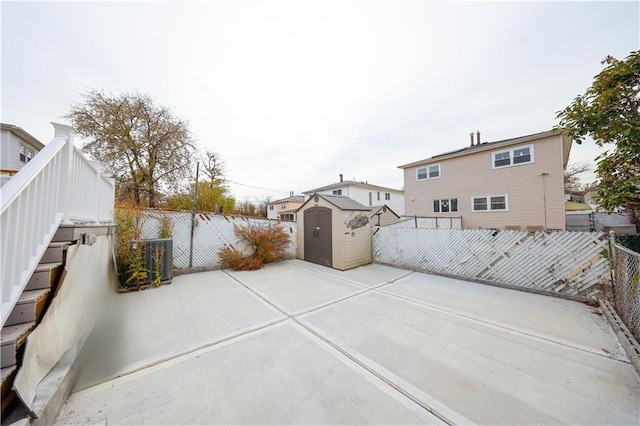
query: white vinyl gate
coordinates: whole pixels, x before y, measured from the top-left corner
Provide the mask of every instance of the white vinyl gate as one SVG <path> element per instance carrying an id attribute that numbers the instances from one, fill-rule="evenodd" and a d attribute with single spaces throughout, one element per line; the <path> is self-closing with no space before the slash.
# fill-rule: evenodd
<path id="1" fill-rule="evenodd" d="M 531 289 L 577 297 L 590 298 L 600 298 L 605 287 L 610 285 L 610 275 L 607 261 L 602 253 L 608 246 L 603 233 L 568 232 L 540 232 L 479 230 L 400 228 L 383 227 L 373 230 L 373 257 L 375 262 L 416 270 Z"/>

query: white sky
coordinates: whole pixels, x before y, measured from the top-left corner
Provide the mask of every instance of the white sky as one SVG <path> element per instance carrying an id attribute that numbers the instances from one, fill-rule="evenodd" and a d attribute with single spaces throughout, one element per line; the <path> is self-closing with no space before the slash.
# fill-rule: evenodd
<path id="1" fill-rule="evenodd" d="M 469 145 L 469 133 L 480 129 L 483 141 L 493 141 L 549 130 L 557 123 L 554 115 L 588 87 L 602 67 L 600 62 L 608 53 L 621 59 L 640 46 L 640 2 L 471 2 L 328 1 L 140 2 L 73 2 L 21 3 L 1 2 L 2 82 L 1 121 L 19 126 L 46 144 L 54 136 L 50 121 L 58 121 L 89 87 L 112 92 L 140 90 L 188 121 L 199 146 L 217 150 L 225 161 L 230 181 L 270 190 L 234 184 L 230 188 L 239 200 L 271 195 L 275 199 L 338 181 L 338 176 L 401 189 L 404 176 L 396 166 Z M 599 151 L 592 143 L 572 146 L 571 163 L 592 161 Z"/>

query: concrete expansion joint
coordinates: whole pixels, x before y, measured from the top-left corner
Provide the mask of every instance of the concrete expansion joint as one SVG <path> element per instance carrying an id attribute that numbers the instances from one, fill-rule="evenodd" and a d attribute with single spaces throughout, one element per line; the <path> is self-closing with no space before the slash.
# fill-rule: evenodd
<path id="1" fill-rule="evenodd" d="M 384 296 L 398 299 L 430 309 L 467 320 L 480 323 L 509 332 L 509 333 L 526 336 L 530 338 L 547 342 L 556 345 L 580 351 L 599 356 L 619 362 L 629 364 L 630 361 L 614 357 L 613 354 L 607 354 L 595 349 L 588 347 L 561 341 L 539 334 L 532 333 L 518 328 L 508 326 L 502 323 L 479 317 L 465 314 L 461 312 L 440 307 L 421 301 L 380 290 L 375 291 Z"/>
<path id="2" fill-rule="evenodd" d="M 385 383 L 393 389 L 429 413 L 435 416 L 448 425 L 456 425 L 458 422 L 452 420 L 446 415 L 435 409 L 427 404 L 420 398 L 398 385 L 393 381 L 369 366 L 340 346 L 324 336 L 302 321 L 298 317 L 319 311 L 343 302 L 368 293 L 376 292 L 380 288 L 391 284 L 414 273 L 413 271 L 391 280 L 386 281 L 374 286 L 365 288 L 361 291 L 310 309 L 305 311 L 290 314 L 279 307 L 236 277 L 224 270 L 222 271 L 230 277 L 240 285 L 279 312 L 283 314 L 285 318 L 275 323 L 268 325 L 262 328 L 270 327 L 284 321 L 290 321 L 333 349 L 368 373 Z M 461 417 L 458 413 L 451 411 L 451 415 L 455 417 Z"/>
<path id="3" fill-rule="evenodd" d="M 125 379 L 129 376 L 143 374 L 147 371 L 153 371 L 161 367 L 166 364 L 173 364 L 193 357 L 204 352 L 207 352 L 213 349 L 240 339 L 245 338 L 285 322 L 290 318 L 279 318 L 260 325 L 213 341 L 211 341 L 203 344 L 162 358 L 154 360 L 138 367 L 122 373 L 98 383 L 75 390 L 73 393 L 83 392 L 89 389 L 103 386 L 113 380 Z"/>

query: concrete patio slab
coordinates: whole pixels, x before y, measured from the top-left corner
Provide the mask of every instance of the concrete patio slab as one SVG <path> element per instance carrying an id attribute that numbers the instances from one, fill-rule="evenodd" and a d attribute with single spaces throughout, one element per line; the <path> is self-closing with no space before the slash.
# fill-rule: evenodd
<path id="1" fill-rule="evenodd" d="M 301 321 L 369 367 L 383 375 L 399 386 L 411 389 L 417 398 L 432 398 L 448 409 L 461 414 L 472 422 L 480 424 L 633 424 L 637 422 L 640 408 L 640 384 L 633 365 L 567 345 L 546 340 L 383 294 L 369 293 L 304 316 Z"/>
<path id="2" fill-rule="evenodd" d="M 344 271 L 329 268 L 316 264 L 297 259 L 285 262 L 298 267 L 328 275 L 339 279 L 366 287 L 374 287 L 381 284 L 391 282 L 408 275 L 413 272 L 381 264 L 372 264 Z"/>
<path id="3" fill-rule="evenodd" d="M 613 333 L 594 308 L 575 302 L 374 265 L 342 272 L 299 261 L 288 261 L 251 272 L 216 271 L 177 277 L 172 285 L 137 293 L 112 295 L 111 318 L 93 333 L 83 353 L 88 361 L 83 376 L 58 419 L 58 424 L 220 424 L 364 424 L 398 423 L 507 424 L 637 424 L 640 414 L 640 379 L 620 349 Z"/>
<path id="4" fill-rule="evenodd" d="M 627 355 L 614 334 L 610 332 L 610 325 L 597 307 L 564 299 L 474 283 L 451 278 L 421 273 L 413 273 L 380 290 L 382 292 L 398 296 L 467 317 L 487 322 L 500 327 L 507 327 L 519 332 L 622 360 L 628 360 Z"/>
<path id="5" fill-rule="evenodd" d="M 221 270 L 175 277 L 172 284 L 154 289 L 123 294 L 112 293 L 111 299 L 103 302 L 108 306 L 106 317 L 101 320 L 82 350 L 80 358 L 85 364 L 75 389 L 79 390 L 149 365 L 213 343 L 249 330 L 254 330 L 284 319 L 285 316 L 240 286 Z"/>
<path id="6" fill-rule="evenodd" d="M 184 356 L 180 358 L 72 395 L 58 419 L 59 424 L 440 424 L 440 421 L 372 375 L 365 375 L 340 359 L 340 355 L 317 342 L 289 321 Z"/>
<path id="7" fill-rule="evenodd" d="M 321 270 L 307 269 L 300 268 L 289 262 L 280 262 L 255 271 L 227 271 L 227 273 L 278 308 L 290 315 L 296 314 L 334 302 L 363 291 L 363 287 L 336 277 Z"/>

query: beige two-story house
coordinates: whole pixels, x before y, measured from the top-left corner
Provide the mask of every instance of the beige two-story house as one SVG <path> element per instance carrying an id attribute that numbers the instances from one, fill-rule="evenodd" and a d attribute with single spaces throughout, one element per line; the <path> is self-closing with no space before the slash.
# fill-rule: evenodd
<path id="1" fill-rule="evenodd" d="M 291 193 L 289 197 L 271 202 L 267 204 L 267 218 L 272 220 L 295 221 L 297 220 L 296 211 L 304 202 L 304 196 L 298 195 L 294 195 Z"/>
<path id="2" fill-rule="evenodd" d="M 462 228 L 483 228 L 537 230 L 566 228 L 563 176 L 568 160 L 572 141 L 565 133 L 552 131 L 540 133 L 501 141 L 481 143 L 472 136 L 470 146 L 400 166 L 404 170 L 405 215 L 429 216 L 451 216 L 462 217 Z"/>

